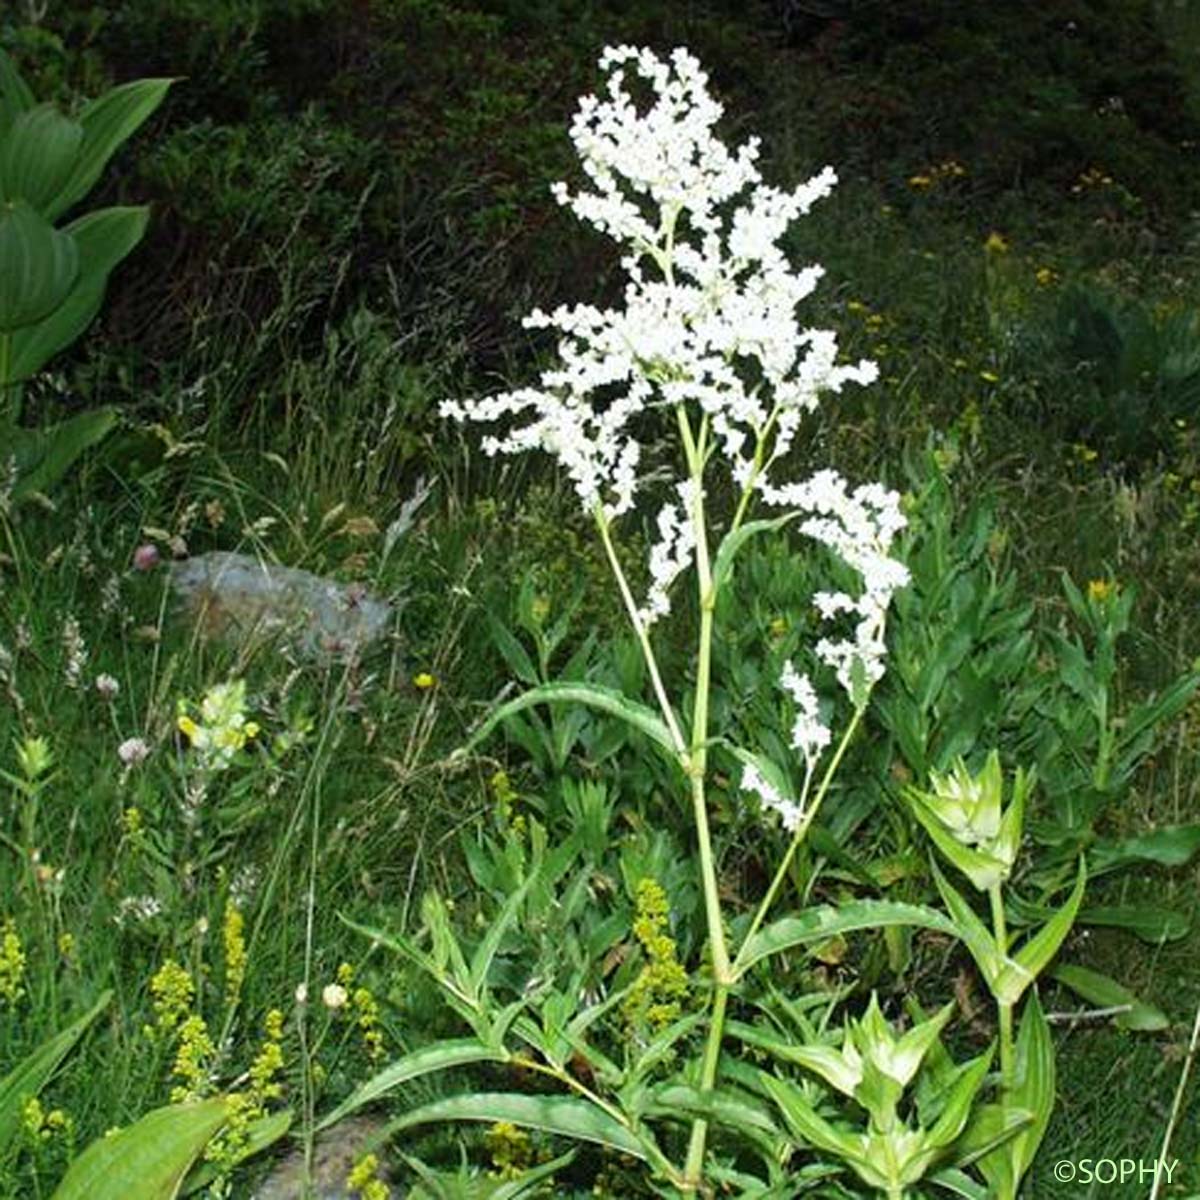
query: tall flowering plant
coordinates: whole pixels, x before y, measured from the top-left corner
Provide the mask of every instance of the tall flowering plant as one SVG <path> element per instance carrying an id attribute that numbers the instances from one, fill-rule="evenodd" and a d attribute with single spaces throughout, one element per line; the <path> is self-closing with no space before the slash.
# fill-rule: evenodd
<path id="1" fill-rule="evenodd" d="M 952 1161 L 992 1053 L 956 1067 L 937 1041 L 949 1008 L 898 1040 L 878 1009 L 844 1035 L 840 1057 L 816 1029 L 806 1050 L 734 1018 L 729 1000 L 749 971 L 776 953 L 855 929 L 914 924 L 955 935 L 957 923 L 933 908 L 874 899 L 811 909 L 768 922 L 782 885 L 884 669 L 886 616 L 892 596 L 909 577 L 890 549 L 904 522 L 897 494 L 875 483 L 853 487 L 830 469 L 797 481 L 781 478 L 800 424 L 824 396 L 877 378 L 873 362 L 839 363 L 836 334 L 803 325 L 796 310 L 822 277 L 820 266 L 793 269 L 779 244 L 789 225 L 835 186 L 831 168 L 789 192 L 762 182 L 755 139 L 731 151 L 713 133 L 722 112 L 695 57 L 679 48 L 665 62 L 649 50 L 620 47 L 605 50 L 606 95 L 583 97 L 570 132 L 589 182 L 579 190 L 553 185 L 558 201 L 622 246 L 627 281 L 622 307 L 602 310 L 586 304 L 530 313 L 525 325 L 558 333 L 558 362 L 533 386 L 440 408 L 447 419 L 505 425 L 483 438 L 488 455 L 543 450 L 559 461 L 599 534 L 647 669 L 655 704 L 586 682 L 547 682 L 502 705 L 474 732 L 472 746 L 517 711 L 542 703 L 588 705 L 631 722 L 679 766 L 690 803 L 711 963 L 700 1010 L 671 1021 L 687 993 L 661 913 L 643 919 L 650 971 L 673 981 L 661 1028 L 640 1059 L 624 1067 L 604 1052 L 594 1034 L 619 997 L 589 1000 L 577 984 L 564 993 L 533 977 L 523 995 L 501 1008 L 490 999 L 490 965 L 538 889 L 532 874 L 512 893 L 471 955 L 458 945 L 443 902 L 431 895 L 423 912 L 430 949 L 402 936 L 368 931 L 431 973 L 475 1037 L 416 1051 L 361 1087 L 324 1125 L 418 1074 L 473 1062 L 503 1062 L 552 1077 L 570 1094 L 551 1098 L 489 1093 L 440 1101 L 399 1118 L 391 1130 L 453 1119 L 511 1121 L 601 1144 L 649 1164 L 657 1180 L 678 1195 L 706 1194 L 716 1178 L 746 1195 L 792 1195 L 778 1173 L 797 1145 L 827 1151 L 890 1196 L 900 1197 L 930 1170 Z M 786 663 L 778 683 L 793 703 L 792 765 L 713 735 L 708 726 L 716 603 L 748 539 L 790 525 L 839 556 L 859 578 L 852 591 L 818 591 L 811 599 L 825 629 L 808 664 Z M 710 748 L 718 742 L 743 764 L 739 785 L 790 834 L 786 852 L 748 924 L 730 939 L 716 874 L 707 791 Z M 699 615 L 691 711 L 681 712 L 660 669 L 651 634 L 671 610 L 672 585 L 690 571 L 696 582 Z M 665 416 L 678 429 L 678 460 L 666 465 L 665 498 L 659 497 L 648 593 L 637 597 L 614 546 L 619 523 L 665 473 L 655 434 Z M 739 1062 L 735 1080 L 728 1045 L 733 1040 L 808 1070 L 867 1107 L 869 1126 L 854 1136 L 830 1124 L 811 1106 L 811 1079 L 801 1088 Z M 764 1191 L 707 1152 L 713 1123 L 735 1127 L 764 1152 L 770 1183 Z M 900 1104 L 928 1051 L 940 1072 L 929 1126 L 909 1126 L 911 1103 Z M 645 1082 L 698 1030 L 698 1060 L 655 1091 Z M 990 1119 L 983 1150 L 1009 1139 L 1032 1118 L 1015 1102 Z M 848 697 L 850 717 L 837 737 L 827 720 L 830 686 Z M 721 534 L 709 487 L 723 473 L 733 493 Z M 677 1119 L 683 1114 L 690 1130 L 678 1144 L 657 1137 L 650 1118 Z M 544 864 L 550 856 L 545 844 L 530 851 Z"/>

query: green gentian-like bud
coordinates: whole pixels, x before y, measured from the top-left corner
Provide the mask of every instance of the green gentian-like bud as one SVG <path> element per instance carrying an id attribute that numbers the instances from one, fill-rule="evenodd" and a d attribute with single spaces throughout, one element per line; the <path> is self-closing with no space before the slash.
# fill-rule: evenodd
<path id="1" fill-rule="evenodd" d="M 1012 797 L 1006 810 L 1002 805 L 1003 781 L 998 752 L 993 749 L 979 775 L 972 776 L 961 758 L 949 774 L 930 773 L 932 791 L 908 788 L 906 794 L 915 815 L 945 858 L 970 878 L 980 891 L 988 891 L 1008 879 L 1020 847 L 1025 805 L 1036 775 L 1018 768 L 1013 781 Z"/>

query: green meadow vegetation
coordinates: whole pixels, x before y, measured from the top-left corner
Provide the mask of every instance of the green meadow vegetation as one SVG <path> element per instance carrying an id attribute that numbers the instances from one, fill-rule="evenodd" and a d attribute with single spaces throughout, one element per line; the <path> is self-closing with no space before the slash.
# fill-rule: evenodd
<path id="1" fill-rule="evenodd" d="M 22 0 L 0 11 L 0 1199 L 250 1197 L 292 1155 L 296 1196 L 529 1197 L 1192 1197 L 1200 1195 L 1200 177 L 1200 16 L 1179 0 L 944 5 L 931 0 L 618 0 Z M 792 267 L 825 269 L 796 312 L 799 328 L 837 331 L 839 364 L 877 363 L 878 378 L 823 395 L 773 467 L 776 486 L 833 467 L 849 486 L 796 502 L 841 524 L 833 533 L 759 504 L 723 465 L 718 423 L 667 403 L 640 417 L 645 487 L 621 516 L 581 501 L 579 479 L 548 454 L 491 454 L 470 406 L 556 370 L 556 336 L 522 322 L 532 309 L 623 304 L 622 253 L 550 192 L 588 186 L 569 134 L 580 96 L 605 93 L 605 46 L 694 53 L 724 111 L 715 132 L 731 149 L 757 135 L 761 178 L 788 195 L 829 163 L 838 185 L 774 237 Z M 377 597 L 391 606 L 381 639 L 320 654 L 237 621 L 215 594 L 185 605 L 171 584 L 172 564 L 227 551 L 329 580 L 344 611 Z M 315 1184 L 319 1153 L 346 1120 L 368 1131 L 334 1193 Z M 849 659 L 835 672 L 813 597 L 832 587 Z M 674 215 L 641 247 L 647 276 L 675 271 Z M 688 561 L 658 622 L 630 621 L 669 567 Z M 666 352 L 632 368 L 666 395 L 683 377 Z M 884 624 L 863 583 L 890 566 Z M 684 480 L 674 527 L 657 506 Z"/>

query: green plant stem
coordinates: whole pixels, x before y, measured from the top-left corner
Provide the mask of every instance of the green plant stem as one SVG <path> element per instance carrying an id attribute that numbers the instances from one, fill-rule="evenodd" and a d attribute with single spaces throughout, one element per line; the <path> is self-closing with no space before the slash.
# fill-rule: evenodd
<path id="1" fill-rule="evenodd" d="M 1016 1083 L 1014 1073 L 1013 1005 L 997 999 L 1002 1087 L 1002 1104 L 1006 1106 Z M 997 946 L 1002 956 L 1008 957 L 1008 940 L 1001 885 L 997 883 L 988 890 L 993 920 L 993 931 Z"/>
<path id="2" fill-rule="evenodd" d="M 696 687 L 688 768 L 699 851 L 714 982 L 708 1037 L 701 1071 L 700 1090 L 707 1093 L 715 1084 L 719 1062 L 730 982 L 730 966 L 724 932 L 706 805 L 705 780 L 706 775 L 708 707 L 711 676 L 711 650 L 716 596 L 708 550 L 702 479 L 706 452 L 707 420 L 702 419 L 698 437 L 694 440 L 682 405 L 676 409 L 694 489 L 692 518 L 695 538 L 700 615 Z M 708 1126 L 704 1117 L 693 1120 L 681 1192 L 692 1195 L 701 1182 Z"/>
<path id="3" fill-rule="evenodd" d="M 857 708 L 839 742 L 822 778 L 812 802 L 800 826 L 796 831 L 744 938 L 732 965 L 732 974 L 735 980 L 740 976 L 742 954 L 762 925 L 782 885 L 792 861 L 821 805 L 853 735 L 861 721 L 865 708 Z"/>
<path id="4" fill-rule="evenodd" d="M 599 532 L 612 570 L 651 677 L 654 692 L 678 755 L 685 761 L 687 757 L 687 746 L 666 693 L 645 625 L 639 617 L 637 607 L 612 543 L 609 524 L 598 505 L 594 513 Z"/>

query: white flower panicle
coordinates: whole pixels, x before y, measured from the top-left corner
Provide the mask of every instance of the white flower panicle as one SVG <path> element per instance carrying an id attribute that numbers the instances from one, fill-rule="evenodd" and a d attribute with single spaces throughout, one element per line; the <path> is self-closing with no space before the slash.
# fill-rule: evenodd
<path id="1" fill-rule="evenodd" d="M 605 98 L 583 97 L 570 131 L 591 187 L 575 192 L 557 182 L 553 194 L 578 216 L 628 247 L 622 263 L 629 276 L 622 309 L 601 310 L 587 304 L 531 313 L 524 325 L 558 331 L 560 366 L 542 373 L 539 385 L 469 402 L 443 401 L 443 417 L 488 422 L 529 412 L 529 423 L 483 441 L 484 452 L 512 454 L 538 447 L 556 457 L 568 473 L 584 508 L 612 520 L 633 506 L 641 449 L 630 424 L 646 408 L 693 403 L 708 416 L 739 485 L 765 473 L 790 446 L 803 415 L 815 407 L 822 392 L 837 392 L 847 382 L 870 383 L 878 375 L 873 362 L 837 366 L 837 337 L 831 332 L 800 327 L 794 309 L 814 289 L 823 271 L 816 265 L 794 272 L 777 243 L 792 222 L 832 190 L 837 178 L 830 167 L 790 193 L 763 184 L 757 169 L 758 141 L 752 139 L 732 153 L 712 132 L 723 110 L 707 91 L 707 77 L 692 54 L 677 48 L 666 63 L 650 51 L 626 46 L 606 49 L 599 64 L 609 75 Z M 625 86 L 628 75 L 639 77 L 653 102 L 640 108 Z M 754 454 L 769 440 L 765 461 L 755 467 Z"/>
<path id="2" fill-rule="evenodd" d="M 676 485 L 681 504 L 667 504 L 660 510 L 657 521 L 659 540 L 651 549 L 649 565 L 652 579 L 645 607 L 638 614 L 643 627 L 648 629 L 655 620 L 668 614 L 670 610 L 668 590 L 675 578 L 693 563 L 696 544 L 695 531 L 690 514 L 696 498 L 696 488 L 693 480 L 683 480 Z"/>
<path id="3" fill-rule="evenodd" d="M 781 677 L 782 686 L 791 696 L 796 708 L 796 717 L 793 725 L 791 745 L 800 752 L 805 760 L 807 774 L 811 775 L 821 752 L 831 742 L 831 731 L 820 719 L 819 704 L 817 694 L 808 676 L 799 674 L 790 660 L 785 664 Z"/>
<path id="4" fill-rule="evenodd" d="M 844 613 L 857 618 L 853 638 L 843 639 L 824 638 L 814 647 L 819 658 L 835 669 L 840 684 L 853 699 L 857 696 L 854 681 L 856 663 L 862 672 L 862 682 L 869 690 L 883 675 L 885 616 L 894 592 L 908 583 L 909 573 L 902 563 L 888 556 L 893 539 L 906 523 L 898 494 L 873 483 L 850 490 L 845 480 L 832 470 L 823 470 L 804 482 L 776 488 L 761 483 L 759 490 L 766 503 L 813 514 L 799 524 L 800 531 L 831 548 L 863 578 L 863 592 L 856 598 L 844 593 L 821 592 L 814 595 L 814 605 L 824 619 L 831 620 Z"/>
<path id="5" fill-rule="evenodd" d="M 805 813 L 803 807 L 795 801 L 782 796 L 780 792 L 765 779 L 759 769 L 750 764 L 745 764 L 741 780 L 741 789 L 757 794 L 763 806 L 778 813 L 784 828 L 793 833 L 801 826 Z"/>

